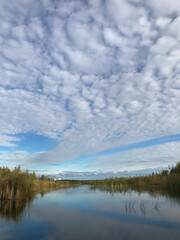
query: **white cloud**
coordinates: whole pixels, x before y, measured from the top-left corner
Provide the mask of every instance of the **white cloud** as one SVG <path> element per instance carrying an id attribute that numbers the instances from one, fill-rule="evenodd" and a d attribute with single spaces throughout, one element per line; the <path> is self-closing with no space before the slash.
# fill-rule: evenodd
<path id="1" fill-rule="evenodd" d="M 146 169 L 151 169 L 149 168 L 158 169 L 166 168 L 169 166 L 167 165 L 172 165 L 177 162 L 179 161 L 180 149 L 180 143 L 166 143 L 164 144 L 150 147 L 138 149 L 133 150 L 124 152 L 120 152 L 113 155 L 97 157 L 92 159 L 90 165 L 89 163 L 89 167 L 101 168 L 103 170 L 108 171 L 106 170 L 117 171 L 122 171 L 120 172 L 126 171 L 133 172 L 131 171 L 141 170 L 145 172 L 146 172 Z"/>
<path id="2" fill-rule="evenodd" d="M 167 54 L 173 50 L 173 49 L 177 48 L 178 44 L 178 43 L 174 38 L 166 36 L 167 37 L 162 36 L 164 37 L 160 37 L 157 42 L 152 48 L 152 51 L 156 53 L 157 54 L 163 54 L 163 55 Z"/>
<path id="3" fill-rule="evenodd" d="M 159 1 L 154 0 L 148 1 L 150 0 L 145 0 L 146 4 L 151 7 L 151 8 L 157 16 L 158 15 L 164 15 L 162 16 L 167 15 L 176 14 L 180 14 L 180 2 L 177 0 L 171 0 L 173 1 L 165 0 L 157 0 Z"/>
<path id="4" fill-rule="evenodd" d="M 27 162 L 24 160 L 28 157 L 28 153 L 25 151 L 21 150 L 17 150 L 15 151 L 10 151 L 12 152 L 6 151 L 0 151 L 0 167 L 5 167 L 7 166 L 11 168 L 12 169 L 18 165 L 23 165 L 26 169 L 28 166 L 28 162 Z"/>
<path id="5" fill-rule="evenodd" d="M 0 135 L 0 146 L 11 147 L 15 147 L 16 145 L 17 147 L 16 142 L 20 141 L 20 138 L 12 136 L 11 136 L 4 134 L 2 135 Z"/>
<path id="6" fill-rule="evenodd" d="M 56 2 L 48 1 L 12 1 L 8 2 L 3 0 L 0 5 L 1 16 L 0 35 L 0 66 L 1 70 L 0 83 L 0 123 L 1 145 L 13 147 L 13 137 L 9 138 L 10 135 L 27 132 L 33 132 L 53 138 L 61 139 L 59 146 L 52 151 L 34 156 L 38 162 L 59 161 L 64 161 L 76 158 L 82 155 L 86 155 L 127 144 L 168 135 L 180 133 L 180 104 L 179 83 L 180 75 L 179 71 L 180 53 L 179 43 L 180 39 L 180 24 L 179 1 L 144 1 L 137 0 L 127 1 L 110 0 L 103 3 L 89 0 L 88 6 L 84 1 L 60 1 Z"/>

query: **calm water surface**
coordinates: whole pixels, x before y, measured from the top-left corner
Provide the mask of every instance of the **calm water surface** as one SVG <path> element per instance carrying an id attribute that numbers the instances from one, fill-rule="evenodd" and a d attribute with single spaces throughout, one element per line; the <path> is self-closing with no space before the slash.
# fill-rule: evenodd
<path id="1" fill-rule="evenodd" d="M 116 193 L 104 192 L 100 190 L 92 190 L 87 186 L 80 186 L 82 187 L 57 190 L 48 193 L 43 196 L 39 194 L 35 200 L 30 204 L 22 205 L 19 203 L 11 203 L 7 202 L 0 205 L 0 239 L 15 239 L 19 240 L 23 239 L 30 240 L 42 239 L 46 240 L 81 239 L 98 239 L 102 240 L 111 239 L 126 240 L 139 239 L 159 239 L 168 240 L 173 239 L 175 240 L 180 239 L 180 201 L 171 198 L 160 196 L 152 196 L 147 193 L 138 193 L 134 191 L 129 191 L 125 193 Z"/>

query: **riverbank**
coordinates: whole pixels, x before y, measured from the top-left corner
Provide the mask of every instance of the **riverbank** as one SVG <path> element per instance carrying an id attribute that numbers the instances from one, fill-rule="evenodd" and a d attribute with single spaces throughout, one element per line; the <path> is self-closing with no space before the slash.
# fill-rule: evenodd
<path id="1" fill-rule="evenodd" d="M 66 188 L 73 184 L 68 181 L 61 181 L 63 182 L 53 180 L 53 179 L 48 178 L 43 175 L 41 177 L 37 177 L 35 173 L 36 172 L 30 173 L 27 171 L 22 171 L 20 167 L 15 167 L 15 169 L 11 171 L 9 168 L 5 167 L 1 168 L 0 169 L 0 200 L 9 200 L 26 199 L 30 199 L 34 197 L 34 193 L 36 193 L 42 191 L 57 189 L 62 188 Z"/>
<path id="2" fill-rule="evenodd" d="M 176 165 L 160 172 L 144 176 L 112 178 L 101 180 L 78 181 L 74 181 L 68 180 L 58 181 L 48 178 L 43 175 L 40 177 L 36 176 L 35 172 L 31 173 L 27 171 L 22 171 L 20 167 L 16 167 L 13 171 L 7 168 L 0 168 L 0 200 L 32 199 L 35 193 L 43 191 L 56 190 L 54 189 L 66 188 L 83 185 L 89 185 L 93 188 L 99 188 L 103 190 L 114 191 L 120 191 L 129 189 L 139 191 L 151 191 L 156 192 L 156 189 L 161 192 L 165 194 L 167 192 L 171 195 L 180 197 L 180 161 Z"/>
<path id="3" fill-rule="evenodd" d="M 113 191 L 131 189 L 131 190 L 142 191 L 151 191 L 156 192 L 157 189 L 159 193 L 160 191 L 165 194 L 166 194 L 167 191 L 170 195 L 175 196 L 179 196 L 180 198 L 180 162 L 178 162 L 175 166 L 171 167 L 170 166 L 167 170 L 163 170 L 157 173 L 153 173 L 149 175 L 145 176 L 128 177 L 112 178 L 101 180 L 83 181 L 83 184 L 86 184 L 91 185 L 92 188 L 99 188 L 103 190 L 109 190 Z"/>

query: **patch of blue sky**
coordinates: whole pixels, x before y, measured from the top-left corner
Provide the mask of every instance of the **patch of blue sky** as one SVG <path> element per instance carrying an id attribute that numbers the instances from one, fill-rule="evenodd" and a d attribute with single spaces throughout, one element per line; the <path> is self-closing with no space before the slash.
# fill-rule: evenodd
<path id="1" fill-rule="evenodd" d="M 18 143 L 18 148 L 21 149 L 22 149 L 30 153 L 31 154 L 44 151 L 48 151 L 54 148 L 58 145 L 59 141 L 57 139 L 53 139 L 46 136 L 39 135 L 34 133 L 24 133 L 26 134 L 21 134 L 17 136 L 22 140 L 19 142 Z"/>
<path id="2" fill-rule="evenodd" d="M 13 163 L 8 163 L 7 161 L 6 166 L 7 167 L 9 167 L 13 166 Z M 4 164 L 4 162 L 0 161 L 0 167 L 5 167 Z"/>
<path id="3" fill-rule="evenodd" d="M 13 148 L 0 146 L 0 151 L 8 151 L 12 150 L 13 151 L 22 150 L 27 152 L 30 154 L 36 153 L 39 152 L 48 151 L 54 148 L 58 145 L 59 141 L 57 139 L 53 139 L 46 136 L 39 135 L 32 132 L 27 132 L 29 133 L 23 133 L 16 135 L 12 135 L 20 139 L 20 141 L 15 141 L 11 143 L 17 144 L 16 145 L 16 147 L 11 147 Z"/>
<path id="4" fill-rule="evenodd" d="M 2 146 L 0 146 L 0 151 L 4 151 L 5 153 L 5 151 L 16 150 L 16 147 Z M 17 144 L 17 142 L 13 142 L 16 144 Z"/>

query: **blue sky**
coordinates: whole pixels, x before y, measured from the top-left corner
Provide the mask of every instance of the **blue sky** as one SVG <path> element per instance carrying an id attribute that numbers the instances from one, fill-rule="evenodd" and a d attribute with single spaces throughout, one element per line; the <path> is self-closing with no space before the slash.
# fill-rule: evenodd
<path id="1" fill-rule="evenodd" d="M 150 0 L 79 0 L 58 1 L 46 0 L 42 1 L 30 0 L 2 0 L 0 4 L 0 70 L 0 166 L 8 166 L 12 168 L 17 165 L 54 177 L 63 178 L 100 178 L 118 175 L 146 174 L 155 170 L 164 168 L 179 161 L 180 149 L 180 33 L 180 2 L 176 0 Z"/>

